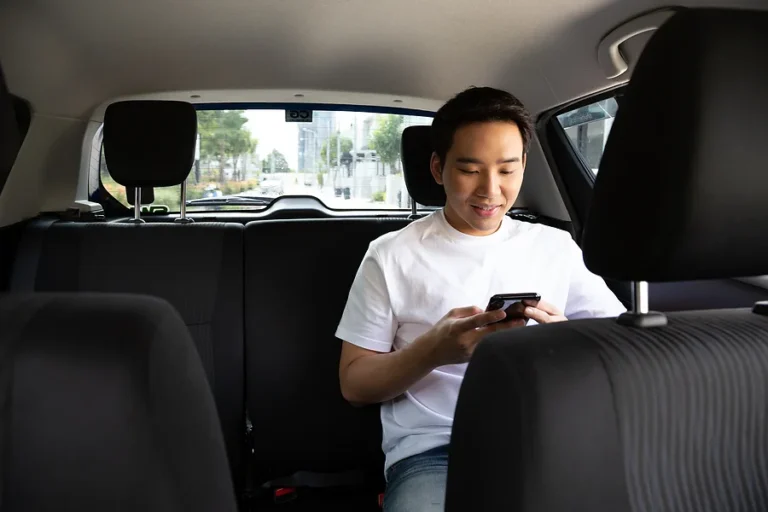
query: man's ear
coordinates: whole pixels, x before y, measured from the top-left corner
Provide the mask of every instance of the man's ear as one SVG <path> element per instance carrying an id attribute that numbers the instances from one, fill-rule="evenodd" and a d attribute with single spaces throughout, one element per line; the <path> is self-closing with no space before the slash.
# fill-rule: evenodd
<path id="1" fill-rule="evenodd" d="M 524 172 L 526 167 L 527 161 L 527 153 L 523 153 L 522 160 L 522 168 Z"/>
<path id="2" fill-rule="evenodd" d="M 438 184 L 443 185 L 442 170 L 442 166 L 439 158 L 437 154 L 433 151 L 431 158 L 430 164 L 430 168 L 432 175 L 434 179 Z"/>

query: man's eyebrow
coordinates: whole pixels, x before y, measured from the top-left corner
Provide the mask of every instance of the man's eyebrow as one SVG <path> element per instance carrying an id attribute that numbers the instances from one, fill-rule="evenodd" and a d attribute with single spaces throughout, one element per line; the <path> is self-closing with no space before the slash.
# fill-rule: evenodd
<path id="1" fill-rule="evenodd" d="M 482 164 L 484 163 L 480 160 L 476 158 L 468 157 L 460 157 L 456 159 L 457 164 L 458 163 L 473 164 Z"/>
<path id="2" fill-rule="evenodd" d="M 483 161 L 479 159 L 471 157 L 460 157 L 456 159 L 456 163 L 473 164 L 483 164 Z M 497 164 L 511 163 L 520 162 L 520 157 L 510 157 L 497 161 Z"/>

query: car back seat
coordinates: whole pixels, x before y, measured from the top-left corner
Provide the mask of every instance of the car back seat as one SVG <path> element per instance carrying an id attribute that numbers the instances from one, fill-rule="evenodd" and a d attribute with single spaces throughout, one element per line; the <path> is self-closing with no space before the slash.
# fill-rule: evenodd
<path id="1" fill-rule="evenodd" d="M 25 234 L 14 267 L 13 289 L 30 291 L 78 291 L 146 294 L 165 299 L 178 310 L 195 343 L 215 398 L 235 485 L 239 488 L 243 482 L 242 462 L 245 451 L 245 432 L 243 354 L 243 224 L 201 223 L 188 224 L 158 223 L 151 224 L 47 222 L 33 225 Z M 170 102 L 125 102 L 115 110 L 110 106 L 105 117 L 105 156 L 112 176 L 122 185 L 155 187 L 182 183 L 190 170 L 194 152 L 196 121 L 194 108 L 188 104 Z M 124 329 L 121 325 L 108 325 L 96 321 L 83 327 L 85 333 L 92 329 Z M 191 137 L 178 137 L 179 133 L 187 133 Z"/>
<path id="2" fill-rule="evenodd" d="M 352 407 L 341 395 L 338 374 L 341 341 L 335 338 L 335 331 L 344 308 L 353 279 L 370 242 L 382 234 L 404 227 L 408 220 L 318 219 L 250 222 L 245 228 L 245 272 L 245 319 L 247 384 L 246 401 L 253 424 L 253 482 L 257 487 L 268 482 L 267 488 L 332 486 L 351 472 L 350 482 L 360 479 L 352 488 L 365 490 L 362 504 L 349 500 L 350 510 L 366 510 L 354 506 L 377 508 L 376 493 L 383 491 L 383 456 L 381 448 L 381 426 L 378 406 Z M 312 472 L 309 477 L 297 472 Z"/>

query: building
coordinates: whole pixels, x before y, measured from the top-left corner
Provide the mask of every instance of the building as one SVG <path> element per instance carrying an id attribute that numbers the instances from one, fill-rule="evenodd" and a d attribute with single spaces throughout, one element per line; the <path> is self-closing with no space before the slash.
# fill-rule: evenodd
<path id="1" fill-rule="evenodd" d="M 303 172 L 316 172 L 328 166 L 326 162 L 321 162 L 321 149 L 335 132 L 336 128 L 336 122 L 335 113 L 330 111 L 313 111 L 313 121 L 310 123 L 297 123 L 298 129 L 298 171 Z"/>

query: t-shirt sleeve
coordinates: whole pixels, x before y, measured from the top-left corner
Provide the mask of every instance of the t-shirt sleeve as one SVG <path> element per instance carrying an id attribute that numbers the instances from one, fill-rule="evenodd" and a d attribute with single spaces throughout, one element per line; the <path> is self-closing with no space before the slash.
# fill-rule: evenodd
<path id="1" fill-rule="evenodd" d="M 570 319 L 616 317 L 627 310 L 608 287 L 603 279 L 589 271 L 585 266 L 581 250 L 575 242 L 569 238 L 568 243 L 569 256 L 571 261 L 571 274 L 565 316 Z"/>
<path id="2" fill-rule="evenodd" d="M 366 349 L 379 352 L 391 352 L 397 324 L 392 307 L 384 273 L 377 254 L 374 248 L 369 247 L 354 279 L 342 317 L 335 335 L 342 340 Z"/>

